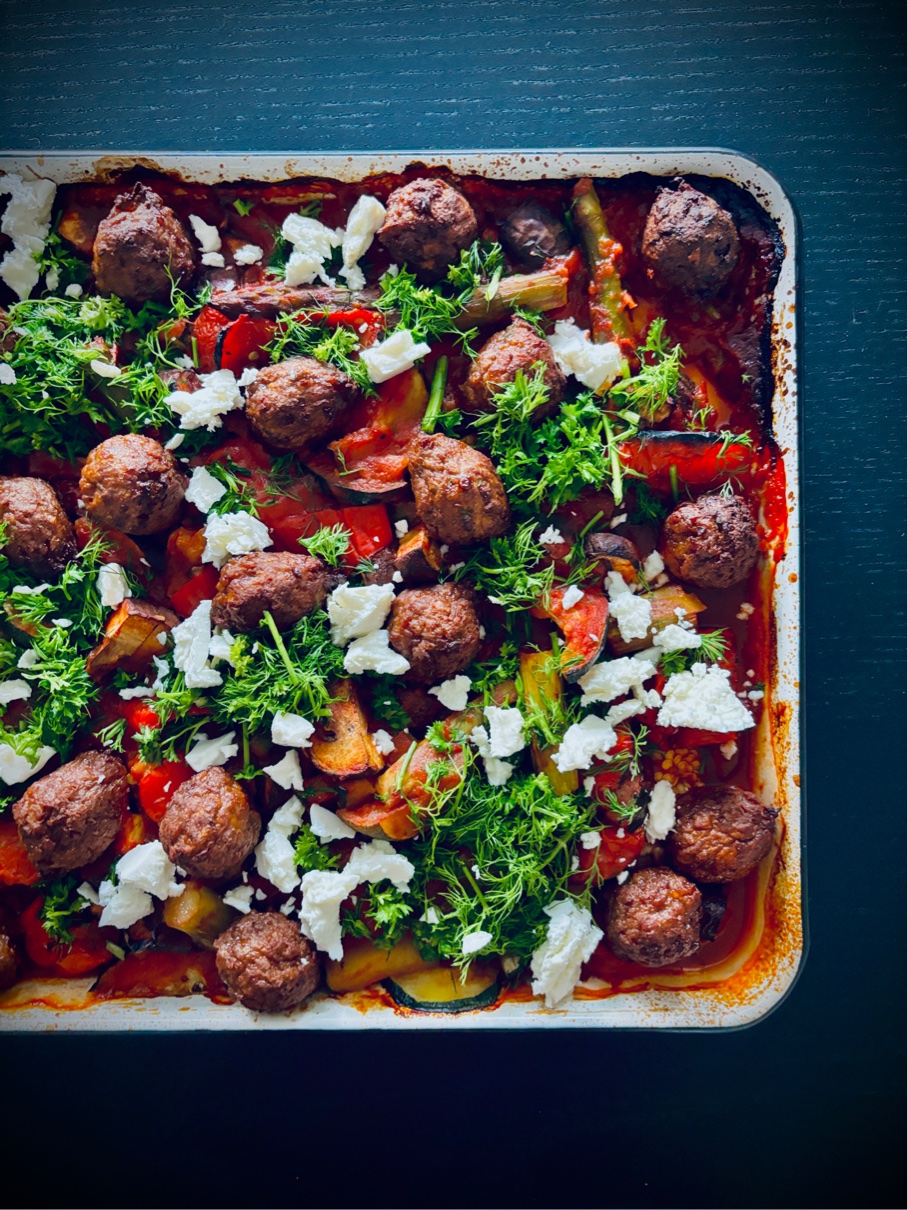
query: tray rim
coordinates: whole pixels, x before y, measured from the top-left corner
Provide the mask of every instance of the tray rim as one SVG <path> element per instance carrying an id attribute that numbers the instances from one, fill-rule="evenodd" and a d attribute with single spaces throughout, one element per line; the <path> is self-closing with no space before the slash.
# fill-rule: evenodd
<path id="1" fill-rule="evenodd" d="M 306 1029 L 477 1029 L 570 1027 L 689 1032 L 747 1029 L 780 1008 L 801 974 L 808 950 L 803 786 L 803 719 L 799 690 L 804 668 L 800 575 L 802 538 L 799 521 L 802 424 L 798 407 L 797 356 L 801 324 L 799 301 L 801 229 L 799 216 L 786 186 L 754 157 L 726 147 L 672 147 L 488 148 L 484 149 L 317 152 L 208 152 L 77 150 L 0 150 L 0 172 L 24 172 L 53 179 L 58 184 L 95 180 L 137 165 L 208 184 L 240 179 L 279 181 L 301 176 L 325 176 L 355 181 L 378 172 L 401 170 L 412 162 L 500 179 L 615 178 L 635 171 L 667 176 L 694 173 L 727 179 L 743 187 L 779 225 L 785 250 L 773 305 L 773 356 L 774 362 L 773 435 L 782 452 L 789 496 L 789 539 L 772 594 L 779 654 L 775 697 L 789 703 L 788 759 L 773 771 L 785 781 L 787 847 L 785 872 L 796 877 L 797 935 L 787 953 L 749 999 L 736 1006 L 723 1003 L 715 989 L 624 992 L 599 1000 L 573 1000 L 551 1011 L 537 1001 L 509 1001 L 494 1010 L 455 1015 L 403 1014 L 382 1006 L 365 1011 L 324 996 L 296 1014 L 270 1016 L 248 1012 L 237 1005 L 215 1005 L 201 996 L 173 999 L 107 1001 L 75 1010 L 32 1005 L 0 1008 L 0 1032 L 179 1032 L 191 1030 Z M 73 991 L 91 981 L 68 980 Z M 778 623 L 780 611 L 787 619 L 788 633 Z"/>

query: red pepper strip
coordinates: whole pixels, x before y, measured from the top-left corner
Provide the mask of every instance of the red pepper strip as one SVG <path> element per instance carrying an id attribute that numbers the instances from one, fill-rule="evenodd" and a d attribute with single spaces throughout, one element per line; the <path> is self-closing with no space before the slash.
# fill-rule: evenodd
<path id="1" fill-rule="evenodd" d="M 32 864 L 19 834 L 18 829 L 12 818 L 0 820 L 0 883 L 7 885 L 17 885 L 30 886 L 40 880 L 41 876 Z"/>

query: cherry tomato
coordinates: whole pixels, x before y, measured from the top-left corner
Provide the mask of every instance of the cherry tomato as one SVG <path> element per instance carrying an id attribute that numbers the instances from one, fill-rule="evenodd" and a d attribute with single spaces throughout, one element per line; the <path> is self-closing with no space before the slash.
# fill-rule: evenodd
<path id="1" fill-rule="evenodd" d="M 32 864 L 19 834 L 18 829 L 13 819 L 9 818 L 0 820 L 0 883 L 7 885 L 32 885 L 40 880 L 41 875 Z"/>

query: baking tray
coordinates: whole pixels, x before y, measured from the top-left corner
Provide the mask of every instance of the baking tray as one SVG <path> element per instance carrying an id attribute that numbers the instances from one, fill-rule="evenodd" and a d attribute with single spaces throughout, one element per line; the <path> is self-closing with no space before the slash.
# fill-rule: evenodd
<path id="1" fill-rule="evenodd" d="M 770 608 L 775 640 L 766 700 L 756 738 L 755 791 L 783 808 L 780 849 L 763 864 L 756 912 L 746 940 L 720 967 L 706 971 L 701 986 L 672 989 L 672 976 L 651 975 L 663 985 L 608 992 L 595 985 L 581 985 L 570 1002 L 550 1010 L 538 999 L 506 998 L 494 1009 L 440 1016 L 396 1010 L 384 994 L 375 990 L 333 998 L 322 992 L 291 1014 L 255 1014 L 235 1005 L 213 1004 L 202 996 L 96 1002 L 86 1000 L 91 980 L 43 980 L 20 984 L 0 1001 L 0 1031 L 143 1031 L 321 1029 L 463 1030 L 544 1028 L 727 1029 L 751 1025 L 776 1008 L 795 983 L 805 952 L 802 837 L 799 687 L 801 673 L 800 630 L 798 424 L 796 369 L 797 219 L 791 203 L 777 179 L 747 156 L 719 149 L 610 150 L 590 149 L 324 154 L 209 154 L 74 152 L 8 152 L 0 154 L 0 171 L 41 176 L 60 184 L 110 179 L 135 166 L 205 184 L 246 180 L 273 182 L 308 176 L 354 182 L 374 174 L 401 171 L 412 163 L 500 179 L 616 178 L 636 171 L 661 176 L 695 173 L 729 180 L 747 190 L 779 225 L 785 252 L 774 297 L 772 337 L 774 388 L 772 429 L 785 467 L 789 527 L 786 551 L 776 567 Z"/>

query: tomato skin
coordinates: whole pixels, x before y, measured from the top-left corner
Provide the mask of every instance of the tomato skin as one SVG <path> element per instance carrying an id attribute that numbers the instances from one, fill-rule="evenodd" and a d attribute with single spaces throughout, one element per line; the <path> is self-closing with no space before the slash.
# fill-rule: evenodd
<path id="1" fill-rule="evenodd" d="M 20 917 L 26 952 L 31 961 L 38 966 L 51 969 L 51 973 L 61 974 L 73 977 L 85 974 L 111 960 L 111 955 L 106 947 L 106 941 L 99 926 L 94 922 L 76 926 L 71 929 L 73 940 L 70 946 L 61 945 L 53 941 L 46 933 L 39 917 L 39 913 L 43 905 L 43 897 L 38 897 L 25 910 Z"/>
<path id="2" fill-rule="evenodd" d="M 645 834 L 642 828 L 632 831 L 625 827 L 609 825 L 602 828 L 599 834 L 599 845 L 591 850 L 581 846 L 577 851 L 579 867 L 570 880 L 576 886 L 581 886 L 593 877 L 602 882 L 612 879 L 632 865 L 638 858 L 645 844 Z"/>
<path id="3" fill-rule="evenodd" d="M 182 618 L 188 618 L 202 601 L 214 599 L 220 573 L 209 563 L 191 574 L 182 586 L 170 594 L 170 601 L 173 608 Z"/>
<path id="4" fill-rule="evenodd" d="M 205 305 L 193 323 L 193 334 L 200 371 L 204 373 L 211 373 L 216 369 L 215 361 L 216 345 L 219 333 L 233 322 L 230 318 L 210 305 Z"/>
<path id="5" fill-rule="evenodd" d="M 9 818 L 0 820 L 0 884 L 28 886 L 33 885 L 40 880 L 41 875 L 32 864 L 20 836 L 14 820 Z"/>
<path id="6" fill-rule="evenodd" d="M 219 364 L 217 368 L 230 370 L 238 377 L 246 367 L 259 365 L 268 361 L 262 347 L 271 340 L 277 327 L 275 322 L 265 319 L 257 319 L 244 315 L 236 319 L 225 329 L 220 349 Z M 214 361 L 218 361 L 216 348 Z"/>
<path id="7" fill-rule="evenodd" d="M 392 530 L 386 507 L 382 505 L 368 505 L 339 509 L 308 510 L 303 503 L 285 500 L 279 516 L 275 517 L 271 509 L 262 511 L 262 519 L 268 525 L 276 549 L 293 553 L 301 552 L 300 539 L 312 536 L 321 529 L 342 525 L 350 531 L 351 539 L 343 561 L 352 568 L 363 558 L 367 558 L 391 544 Z"/>
<path id="8" fill-rule="evenodd" d="M 198 465 L 208 465 L 232 461 L 235 465 L 252 472 L 258 471 L 267 472 L 271 470 L 271 457 L 262 446 L 249 437 L 237 437 L 198 459 Z"/>
<path id="9" fill-rule="evenodd" d="M 145 704 L 143 700 L 123 701 L 121 705 L 121 714 L 127 721 L 127 731 L 136 732 L 145 727 L 156 729 L 160 727 L 161 723 L 159 716 L 154 710 Z"/>
<path id="10" fill-rule="evenodd" d="M 738 732 L 721 733 L 705 730 L 689 728 L 681 728 L 673 742 L 673 746 L 683 748 L 695 748 L 705 746 L 712 746 L 725 744 L 738 738 Z"/>
<path id="11" fill-rule="evenodd" d="M 102 537 L 107 547 L 104 557 L 105 562 L 118 563 L 144 580 L 149 579 L 149 570 L 145 562 L 142 550 L 130 537 L 115 529 L 98 526 L 81 516 L 74 523 L 74 530 L 78 547 L 82 550 L 95 535 Z"/>
<path id="12" fill-rule="evenodd" d="M 178 787 L 193 776 L 193 770 L 182 760 L 177 761 L 167 761 L 155 766 L 149 766 L 138 780 L 137 790 L 140 806 L 147 816 L 156 823 L 160 823 L 172 797 Z"/>
<path id="13" fill-rule="evenodd" d="M 123 818 L 119 832 L 114 842 L 115 850 L 118 856 L 122 856 L 132 849 L 156 839 L 156 829 L 143 814 L 127 813 Z"/>
<path id="14" fill-rule="evenodd" d="M 343 522 L 351 532 L 351 542 L 360 558 L 366 558 L 390 545 L 392 540 L 392 532 L 387 510 L 384 505 L 366 505 L 342 509 Z"/>

